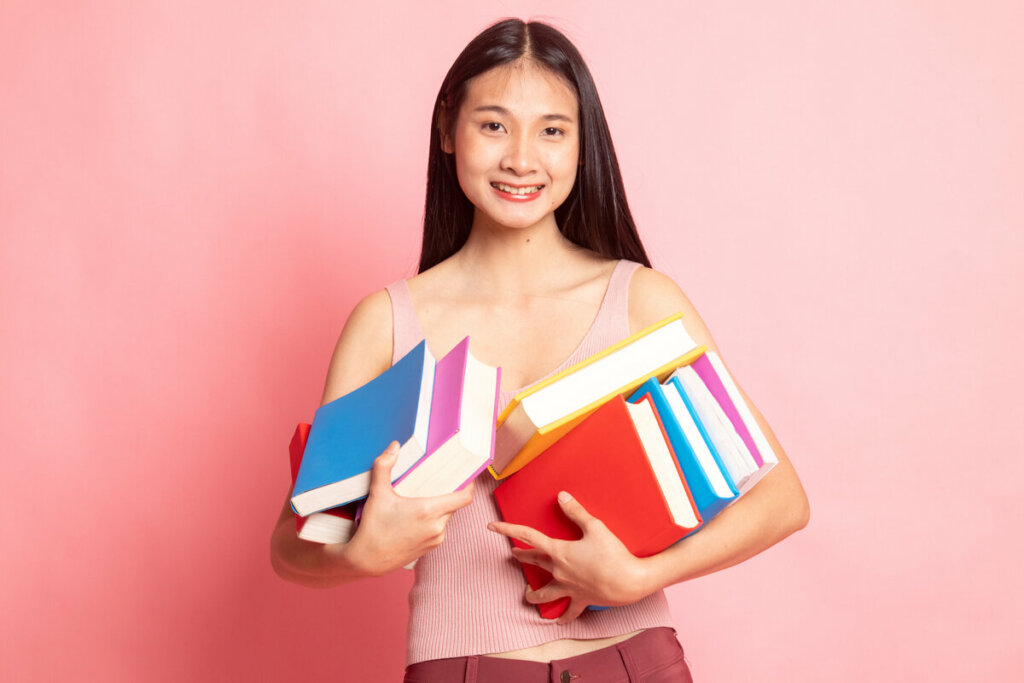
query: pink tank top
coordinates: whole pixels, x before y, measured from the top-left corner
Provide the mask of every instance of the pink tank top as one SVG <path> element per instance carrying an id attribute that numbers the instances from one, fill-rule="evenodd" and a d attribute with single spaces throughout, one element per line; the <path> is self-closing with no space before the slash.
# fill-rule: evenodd
<path id="1" fill-rule="evenodd" d="M 663 590 L 632 605 L 585 613 L 569 624 L 560 625 L 541 619 L 536 606 L 526 603 L 523 596 L 527 586 L 519 563 L 511 556 L 509 539 L 486 529 L 488 522 L 501 519 L 492 494 L 498 483 L 486 473 L 477 478 L 472 502 L 449 518 L 444 543 L 420 558 L 415 567 L 415 581 L 409 596 L 410 612 L 407 647 L 407 664 L 436 659 L 495 653 L 525 648 L 564 638 L 593 639 L 620 635 L 642 629 L 673 625 Z M 563 370 L 629 335 L 628 316 L 628 285 L 637 263 L 621 260 L 615 266 L 595 320 L 576 350 L 553 373 Z M 424 338 L 414 311 L 406 282 L 402 280 L 387 287 L 393 310 L 394 348 L 393 363 Z M 501 392 L 499 410 L 503 409 L 519 389 Z"/>

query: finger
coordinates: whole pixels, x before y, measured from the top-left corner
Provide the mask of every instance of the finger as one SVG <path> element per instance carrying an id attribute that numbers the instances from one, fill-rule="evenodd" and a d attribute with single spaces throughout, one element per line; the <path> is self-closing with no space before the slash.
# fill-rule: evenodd
<path id="1" fill-rule="evenodd" d="M 469 486 L 461 490 L 432 497 L 425 499 L 428 511 L 433 514 L 438 515 L 449 515 L 471 503 L 473 498 L 473 487 L 471 483 Z"/>
<path id="2" fill-rule="evenodd" d="M 577 599 L 572 599 L 569 605 L 563 614 L 557 618 L 556 623 L 559 624 L 565 624 L 575 620 L 586 610 L 587 606 L 584 601 Z"/>
<path id="3" fill-rule="evenodd" d="M 565 491 L 561 491 L 558 495 L 558 502 L 562 509 L 570 520 L 577 524 L 581 529 L 585 529 L 597 519 L 588 512 L 578 500 Z"/>
<path id="4" fill-rule="evenodd" d="M 531 527 L 504 522 L 496 521 L 488 524 L 488 529 L 514 539 L 545 552 L 549 551 L 552 541 L 549 537 Z"/>
<path id="5" fill-rule="evenodd" d="M 512 548 L 512 554 L 520 562 L 537 566 L 551 573 L 553 570 L 553 562 L 551 557 L 540 551 L 535 549 Z"/>
<path id="6" fill-rule="evenodd" d="M 565 585 L 555 580 L 552 580 L 540 588 L 535 590 L 529 589 L 525 592 L 525 598 L 528 603 L 535 604 L 539 604 L 551 602 L 561 598 L 570 596 L 570 592 Z"/>
<path id="7" fill-rule="evenodd" d="M 399 446 L 396 441 L 392 441 L 388 446 L 374 461 L 371 471 L 371 475 L 369 488 L 371 492 L 386 489 L 391 490 L 391 472 L 397 460 L 399 452 Z"/>

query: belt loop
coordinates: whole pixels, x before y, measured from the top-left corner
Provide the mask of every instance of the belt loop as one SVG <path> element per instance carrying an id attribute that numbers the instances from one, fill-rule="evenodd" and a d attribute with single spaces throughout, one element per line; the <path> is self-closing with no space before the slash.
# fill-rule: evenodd
<path id="1" fill-rule="evenodd" d="M 621 658 L 630 682 L 637 682 L 641 680 L 639 672 L 629 647 L 629 639 L 615 646 Z"/>
<path id="2" fill-rule="evenodd" d="M 478 676 L 479 656 L 470 656 L 466 658 L 465 683 L 477 683 Z"/>

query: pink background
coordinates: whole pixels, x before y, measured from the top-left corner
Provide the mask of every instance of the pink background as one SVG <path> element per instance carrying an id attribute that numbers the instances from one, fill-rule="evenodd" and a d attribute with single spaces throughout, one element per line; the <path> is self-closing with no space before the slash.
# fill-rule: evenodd
<path id="1" fill-rule="evenodd" d="M 403 664 L 408 573 L 328 591 L 303 589 L 277 580 L 268 563 L 268 539 L 287 486 L 286 445 L 295 422 L 312 416 L 336 335 L 357 298 L 413 271 L 417 259 L 430 108 L 446 68 L 473 34 L 502 15 L 547 16 L 575 40 L 595 73 L 616 141 L 632 206 L 655 265 L 676 278 L 701 310 L 738 378 L 770 420 L 801 475 L 813 505 L 808 529 L 740 567 L 668 590 L 680 636 L 698 681 L 1019 680 L 1024 676 L 1022 550 L 1022 374 L 1024 107 L 1020 2 L 595 3 L 591 2 L 283 3 L 30 2 L 0 3 L 0 423 L 3 485 L 0 680 L 397 680 Z"/>

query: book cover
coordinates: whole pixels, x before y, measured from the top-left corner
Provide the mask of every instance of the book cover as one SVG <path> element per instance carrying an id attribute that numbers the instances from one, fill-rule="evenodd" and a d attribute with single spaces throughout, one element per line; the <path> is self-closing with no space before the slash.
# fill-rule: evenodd
<path id="1" fill-rule="evenodd" d="M 356 502 L 348 505 L 314 513 L 305 518 L 295 513 L 296 529 L 297 535 L 304 540 L 321 543 L 339 543 L 349 541 L 354 531 L 360 509 Z M 307 423 L 298 423 L 289 445 L 291 480 L 293 485 L 297 476 L 307 441 L 311 425 Z"/>
<path id="2" fill-rule="evenodd" d="M 392 473 L 395 481 L 425 454 L 427 444 L 429 415 L 433 392 L 435 361 L 422 341 L 385 372 L 357 389 L 320 407 L 315 415 L 291 500 L 293 508 L 302 516 L 361 499 L 367 495 L 373 461 L 393 440 L 400 443 L 399 456 Z"/>
<path id="3" fill-rule="evenodd" d="M 683 314 L 677 313 L 609 347 L 516 395 L 498 418 L 495 453 L 491 473 L 497 480 L 509 476 L 567 433 L 600 406 L 615 396 L 631 391 L 651 377 L 664 377 L 674 369 L 691 361 L 705 350 L 690 338 L 681 321 Z"/>
<path id="4" fill-rule="evenodd" d="M 663 550 L 700 525 L 700 518 L 652 405 L 644 398 L 649 416 L 645 432 L 658 438 L 675 482 L 675 492 L 668 500 L 656 473 L 630 408 L 621 396 L 604 404 L 561 439 L 497 487 L 494 496 L 505 521 L 532 527 L 553 538 L 575 540 L 581 537 L 580 529 L 565 516 L 557 502 L 557 494 L 564 489 L 573 495 L 587 511 L 599 519 L 637 556 L 649 556 Z M 539 567 L 523 564 L 523 571 L 531 587 L 537 589 L 551 580 L 550 574 Z M 544 618 L 555 618 L 564 612 L 568 598 L 537 606 Z M 529 547 L 514 540 L 516 547 Z"/>

